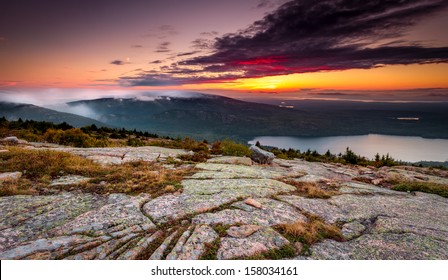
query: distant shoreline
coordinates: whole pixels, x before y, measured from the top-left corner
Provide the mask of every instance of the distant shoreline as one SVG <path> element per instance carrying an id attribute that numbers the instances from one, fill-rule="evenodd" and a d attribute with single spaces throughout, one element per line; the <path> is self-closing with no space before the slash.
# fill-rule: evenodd
<path id="1" fill-rule="evenodd" d="M 336 136 L 322 137 L 306 137 L 284 136 L 263 136 L 255 137 L 247 142 L 254 145 L 258 140 L 261 145 L 285 149 L 293 148 L 302 151 L 311 150 L 315 150 L 319 153 L 324 153 L 328 150 L 336 154 L 344 152 L 347 147 L 353 150 L 357 153 L 368 158 L 372 158 L 377 152 L 381 155 L 390 154 L 394 159 L 412 163 L 419 162 L 438 162 L 443 163 L 448 161 L 448 139 L 430 139 L 417 136 L 403 136 L 376 134 L 369 134 L 365 135 Z"/>

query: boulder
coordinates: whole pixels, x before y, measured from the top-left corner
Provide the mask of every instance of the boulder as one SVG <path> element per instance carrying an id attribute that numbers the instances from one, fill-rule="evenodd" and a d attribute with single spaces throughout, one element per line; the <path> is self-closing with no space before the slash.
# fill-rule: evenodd
<path id="1" fill-rule="evenodd" d="M 20 172 L 6 172 L 4 173 L 0 173 L 0 182 L 5 181 L 15 180 L 19 179 L 22 175 L 22 173 Z"/>
<path id="2" fill-rule="evenodd" d="M 249 147 L 252 152 L 251 159 L 256 162 L 262 164 L 271 164 L 275 157 L 273 153 L 263 150 L 258 147 L 253 145 L 253 146 Z"/>
<path id="3" fill-rule="evenodd" d="M 27 141 L 19 139 L 15 136 L 9 136 L 11 137 L 7 137 L 0 139 L 0 143 L 7 145 L 16 145 L 29 143 Z"/>

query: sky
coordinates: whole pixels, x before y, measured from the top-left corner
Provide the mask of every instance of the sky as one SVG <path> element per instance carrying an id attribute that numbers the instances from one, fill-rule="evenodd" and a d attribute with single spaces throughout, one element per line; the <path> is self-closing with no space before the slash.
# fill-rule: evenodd
<path id="1" fill-rule="evenodd" d="M 22 101 L 91 99 L 106 96 L 123 96 L 144 92 L 197 91 L 247 99 L 258 98 L 381 100 L 392 101 L 448 101 L 448 0 L 324 0 L 320 1 L 306 0 L 188 0 L 95 0 L 62 1 L 58 0 L 16 0 L 3 3 L 0 12 L 0 99 Z"/>

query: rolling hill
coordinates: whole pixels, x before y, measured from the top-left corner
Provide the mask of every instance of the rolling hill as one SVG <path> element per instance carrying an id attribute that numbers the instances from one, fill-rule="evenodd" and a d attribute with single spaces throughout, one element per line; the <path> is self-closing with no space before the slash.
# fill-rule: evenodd
<path id="1" fill-rule="evenodd" d="M 106 124 L 93 119 L 73 114 L 61 112 L 29 104 L 20 104 L 14 103 L 0 102 L 0 117 L 5 117 L 10 120 L 16 120 L 20 118 L 24 120 L 29 119 L 29 120 L 44 121 L 56 123 L 60 123 L 65 122 L 71 125 L 76 127 L 80 127 L 89 125 L 94 124 L 98 126 L 110 126 Z"/>

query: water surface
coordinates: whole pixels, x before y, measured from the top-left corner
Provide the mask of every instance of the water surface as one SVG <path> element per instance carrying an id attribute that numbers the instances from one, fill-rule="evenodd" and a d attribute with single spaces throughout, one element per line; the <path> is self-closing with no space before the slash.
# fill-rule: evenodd
<path id="1" fill-rule="evenodd" d="M 357 136 L 314 137 L 298 137 L 276 136 L 263 136 L 255 138 L 248 143 L 255 144 L 257 140 L 262 145 L 288 149 L 289 148 L 298 149 L 305 152 L 307 149 L 314 150 L 322 154 L 329 150 L 334 154 L 344 153 L 347 147 L 358 154 L 372 159 L 377 152 L 381 155 L 389 153 L 394 159 L 410 162 L 427 161 L 448 161 L 448 140 L 444 139 L 428 139 L 420 137 L 379 135 L 373 134 Z"/>

